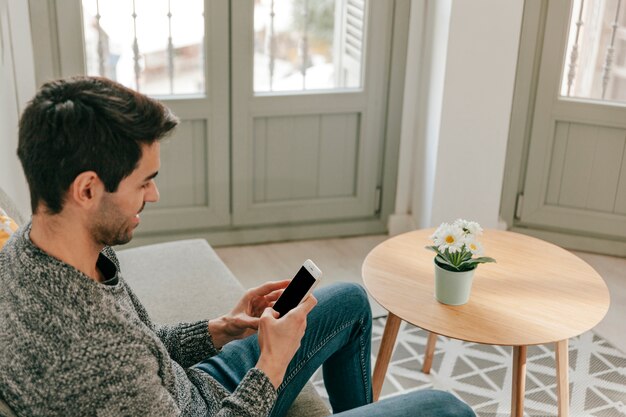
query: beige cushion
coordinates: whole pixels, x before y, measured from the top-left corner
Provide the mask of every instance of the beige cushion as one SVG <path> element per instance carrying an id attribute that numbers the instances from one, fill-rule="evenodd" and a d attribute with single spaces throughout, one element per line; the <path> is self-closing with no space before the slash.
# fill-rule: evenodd
<path id="1" fill-rule="evenodd" d="M 316 391 L 313 385 L 309 382 L 304 387 L 287 413 L 286 417 L 325 417 L 330 415 L 331 413 L 324 402 Z"/>
<path id="2" fill-rule="evenodd" d="M 205 240 L 201 239 L 194 239 L 156 244 L 130 249 L 116 251 L 121 265 L 122 275 L 136 294 L 154 321 L 161 324 L 186 322 L 216 317 L 227 312 L 237 303 L 244 291 L 242 286 Z"/>

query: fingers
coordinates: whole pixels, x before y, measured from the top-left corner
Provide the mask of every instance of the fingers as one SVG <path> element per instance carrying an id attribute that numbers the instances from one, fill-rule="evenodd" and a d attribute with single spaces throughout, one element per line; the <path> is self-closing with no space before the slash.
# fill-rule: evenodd
<path id="1" fill-rule="evenodd" d="M 280 297 L 284 291 L 284 289 L 281 289 L 269 294 L 270 295 L 265 296 L 265 301 L 269 307 L 273 307 L 276 303 L 276 302 Z"/>
<path id="2" fill-rule="evenodd" d="M 265 308 L 261 317 L 269 318 L 270 317 L 276 319 L 281 315 L 271 307 L 267 307 L 269 308 Z"/>
<path id="3" fill-rule="evenodd" d="M 247 328 L 257 330 L 259 325 L 259 318 L 251 317 L 246 317 L 248 316 L 244 317 L 240 317 L 236 318 L 237 324 L 240 328 Z"/>
<path id="4" fill-rule="evenodd" d="M 277 300 L 284 291 L 284 289 L 281 289 L 274 291 L 265 296 L 265 300 L 270 303 Z"/>
<path id="5" fill-rule="evenodd" d="M 291 280 L 283 280 L 281 281 L 272 281 L 265 283 L 260 286 L 250 289 L 250 292 L 255 295 L 265 296 L 277 290 L 285 289 L 289 284 Z"/>
<path id="6" fill-rule="evenodd" d="M 276 301 L 284 291 L 284 289 L 281 289 L 274 291 L 265 296 L 255 295 L 252 296 L 249 301 L 249 305 L 248 314 L 255 317 L 259 317 L 262 313 L 265 308 L 269 306 L 270 307 L 274 305 Z"/>
<path id="7" fill-rule="evenodd" d="M 303 305 L 305 309 L 307 314 L 317 305 L 317 300 L 313 294 L 311 294 L 300 304 Z"/>
<path id="8" fill-rule="evenodd" d="M 313 294 L 310 294 L 306 299 L 302 301 L 299 305 L 288 313 L 286 314 L 292 314 L 290 313 L 298 314 L 302 314 L 305 316 L 316 306 L 317 302 L 317 300 Z"/>

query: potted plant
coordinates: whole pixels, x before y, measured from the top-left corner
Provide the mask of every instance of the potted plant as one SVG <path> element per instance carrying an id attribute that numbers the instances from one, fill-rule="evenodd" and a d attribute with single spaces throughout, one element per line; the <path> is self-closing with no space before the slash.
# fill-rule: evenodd
<path id="1" fill-rule="evenodd" d="M 466 303 L 469 299 L 474 272 L 479 263 L 496 262 L 493 258 L 481 256 L 483 249 L 478 240 L 483 231 L 478 223 L 461 219 L 457 219 L 454 223 L 442 223 L 431 237 L 435 245 L 425 247 L 437 254 L 434 259 L 435 269 L 435 297 L 439 302 L 450 305 L 461 305 Z"/>

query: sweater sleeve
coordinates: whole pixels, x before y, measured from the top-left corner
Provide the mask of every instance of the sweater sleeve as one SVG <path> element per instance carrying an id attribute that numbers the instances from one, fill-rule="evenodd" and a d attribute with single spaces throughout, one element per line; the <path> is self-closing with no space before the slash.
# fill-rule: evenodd
<path id="1" fill-rule="evenodd" d="M 98 415 L 111 417 L 123 415 L 142 416 L 177 416 L 181 415 L 219 417 L 263 417 L 268 416 L 276 400 L 277 394 L 272 384 L 263 372 L 254 368 L 249 370 L 233 393 L 229 393 L 211 377 L 204 372 L 193 368 L 184 368 L 174 361 L 170 361 L 172 372 L 164 372 L 160 369 L 158 348 L 145 341 L 131 339 L 120 343 L 109 358 L 125 366 L 107 366 L 105 362 L 90 361 L 92 367 L 100 367 L 102 378 L 91 393 L 93 401 L 88 401 L 92 405 L 97 404 Z"/>
<path id="2" fill-rule="evenodd" d="M 186 369 L 188 377 L 192 381 L 200 381 L 196 385 L 201 391 L 206 384 L 214 392 L 222 390 L 226 393 L 216 405 L 215 414 L 209 409 L 209 415 L 219 417 L 233 417 L 237 416 L 247 417 L 268 416 L 272 410 L 277 398 L 277 393 L 269 379 L 261 370 L 254 368 L 250 369 L 241 381 L 233 393 L 229 393 L 216 381 L 203 371 L 193 368 Z"/>
<path id="3" fill-rule="evenodd" d="M 256 368 L 251 368 L 232 395 L 226 397 L 222 402 L 223 407 L 230 412 L 231 410 L 238 415 L 247 415 L 247 413 L 252 413 L 252 415 L 267 415 L 272 409 L 277 397 L 277 393 L 269 379 L 262 371 Z"/>
<path id="4" fill-rule="evenodd" d="M 153 323 L 144 307 L 129 285 L 123 280 L 124 287 L 140 319 L 157 334 L 173 359 L 184 367 L 189 367 L 207 358 L 215 355 L 219 353 L 219 349 L 215 347 L 211 336 L 208 330 L 208 320 L 204 320 L 188 323 L 181 323 L 173 325 L 158 325 Z"/>
<path id="5" fill-rule="evenodd" d="M 191 323 L 180 323 L 176 325 L 163 325 L 155 326 L 155 332 L 166 348 L 172 359 L 179 363 L 184 367 L 189 367 L 211 356 L 218 354 L 219 350 L 214 346 L 211 335 L 208 330 L 208 320 L 204 320 Z"/>

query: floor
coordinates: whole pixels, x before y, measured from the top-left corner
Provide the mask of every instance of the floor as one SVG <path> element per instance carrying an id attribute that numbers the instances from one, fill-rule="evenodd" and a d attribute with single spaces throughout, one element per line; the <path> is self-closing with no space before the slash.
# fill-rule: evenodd
<path id="1" fill-rule="evenodd" d="M 386 239 L 387 235 L 376 235 L 363 237 L 300 241 L 219 248 L 214 249 L 246 289 L 255 286 L 269 280 L 291 279 L 295 273 L 306 259 L 311 259 L 323 272 L 323 277 L 319 285 L 323 286 L 342 281 L 362 283 L 361 274 L 361 265 L 364 259 L 371 249 Z M 370 299 L 374 317 L 386 315 L 386 310 L 379 305 L 374 300 Z"/>
<path id="2" fill-rule="evenodd" d="M 385 235 L 314 240 L 216 248 L 218 254 L 245 287 L 252 287 L 269 280 L 286 279 L 292 277 L 305 259 L 310 258 L 320 267 L 324 274 L 320 286 L 339 281 L 346 281 L 362 283 L 361 274 L 361 265 L 368 252 L 378 244 L 389 237 Z M 622 258 L 579 252 L 574 252 L 598 271 L 605 281 L 611 294 L 611 305 L 605 318 L 594 330 L 617 348 L 626 354 L 626 258 Z M 386 311 L 373 300 L 371 300 L 374 317 L 385 315 Z"/>

